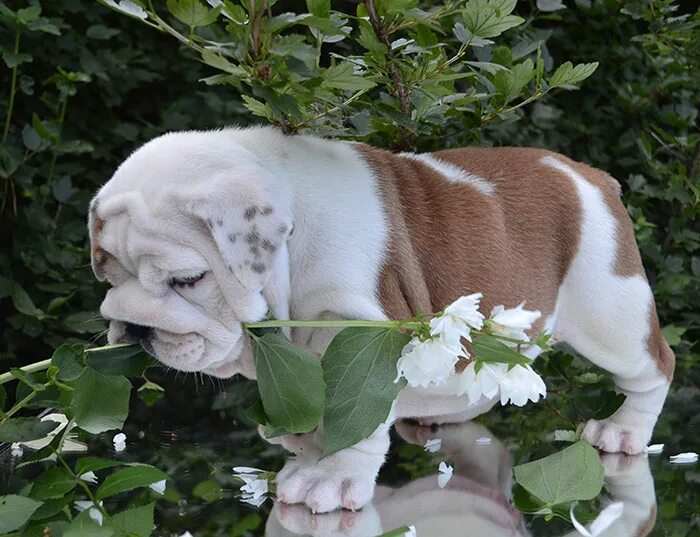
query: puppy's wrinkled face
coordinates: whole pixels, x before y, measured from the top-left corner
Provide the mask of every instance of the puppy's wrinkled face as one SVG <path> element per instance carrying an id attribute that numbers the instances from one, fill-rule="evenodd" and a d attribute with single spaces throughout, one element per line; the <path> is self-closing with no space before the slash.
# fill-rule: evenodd
<path id="1" fill-rule="evenodd" d="M 109 343 L 136 342 L 167 366 L 186 372 L 200 371 L 218 377 L 228 377 L 238 372 L 251 376 L 250 344 L 240 324 L 262 319 L 270 308 L 277 309 L 265 295 L 284 299 L 285 286 L 277 281 L 288 282 L 288 265 L 285 240 L 291 228 L 290 212 L 284 201 L 284 193 L 249 154 L 219 133 L 182 133 L 167 135 L 145 145 L 125 161 L 92 202 L 89 225 L 92 247 L 93 267 L 98 278 L 108 280 L 111 286 L 101 306 L 101 314 L 110 321 L 108 339 Z"/>

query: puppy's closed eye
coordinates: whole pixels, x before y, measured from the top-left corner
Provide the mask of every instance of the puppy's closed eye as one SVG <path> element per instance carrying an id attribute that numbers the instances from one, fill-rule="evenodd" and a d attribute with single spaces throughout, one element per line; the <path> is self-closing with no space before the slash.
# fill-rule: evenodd
<path id="1" fill-rule="evenodd" d="M 170 286 L 175 287 L 194 287 L 197 283 L 203 279 L 207 272 L 201 272 L 201 273 L 189 276 L 183 277 L 173 277 L 169 282 Z"/>

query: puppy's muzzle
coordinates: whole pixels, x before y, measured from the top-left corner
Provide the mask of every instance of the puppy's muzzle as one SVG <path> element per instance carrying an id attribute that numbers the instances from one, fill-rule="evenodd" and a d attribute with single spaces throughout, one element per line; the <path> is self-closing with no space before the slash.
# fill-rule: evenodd
<path id="1" fill-rule="evenodd" d="M 140 325 L 131 323 L 125 323 L 125 334 L 130 338 L 136 341 L 140 341 L 148 338 L 152 333 L 153 329 L 150 327 Z"/>

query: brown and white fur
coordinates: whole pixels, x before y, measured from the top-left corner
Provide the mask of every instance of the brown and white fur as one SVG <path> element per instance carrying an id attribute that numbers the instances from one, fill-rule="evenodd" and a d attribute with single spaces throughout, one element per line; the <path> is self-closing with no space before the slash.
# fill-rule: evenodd
<path id="1" fill-rule="evenodd" d="M 619 198 L 619 185 L 605 173 L 552 152 L 522 148 L 459 149 L 427 154 L 395 154 L 361 145 L 303 136 L 286 136 L 270 128 L 167 134 L 146 144 L 129 157 L 97 194 L 89 214 L 95 274 L 113 284 L 100 309 L 110 322 L 109 342 L 138 340 L 162 362 L 174 368 L 225 377 L 239 373 L 255 378 L 249 343 L 239 323 L 262 319 L 269 310 L 277 319 L 388 319 L 435 311 L 463 295 L 482 291 L 484 312 L 501 303 L 511 308 L 526 300 L 528 308 L 543 312 L 534 332 L 545 329 L 612 374 L 627 400 L 611 418 L 587 422 L 583 436 L 606 452 L 640 453 L 649 441 L 672 377 L 675 358 L 661 335 L 651 289 L 645 277 L 628 216 Z M 364 506 L 372 497 L 375 479 L 389 445 L 388 422 L 360 444 L 319 460 L 317 433 L 282 439 L 283 444 L 299 454 L 278 474 L 278 497 L 289 503 L 302 503 L 319 512 Z M 400 394 L 391 419 L 410 417 L 439 422 L 465 420 L 487 411 L 496 402 L 483 400 L 472 407 L 447 384 L 433 389 L 406 389 Z M 320 356 L 336 332 L 325 329 L 292 330 L 292 340 Z M 172 280 L 203 275 L 194 285 L 175 284 Z"/>

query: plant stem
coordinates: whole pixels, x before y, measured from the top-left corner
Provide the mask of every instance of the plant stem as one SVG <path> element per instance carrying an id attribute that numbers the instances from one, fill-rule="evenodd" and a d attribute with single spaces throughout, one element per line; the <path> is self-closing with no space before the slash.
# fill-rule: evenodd
<path id="1" fill-rule="evenodd" d="M 37 393 L 36 391 L 32 391 L 23 399 L 17 403 L 6 413 L 5 413 L 3 421 L 11 417 L 20 410 L 35 397 Z"/>
<path id="2" fill-rule="evenodd" d="M 44 370 L 48 368 L 51 363 L 51 359 L 48 359 L 18 368 L 27 373 L 31 373 Z M 10 372 L 5 372 L 7 373 L 0 374 L 0 385 L 16 379 Z"/>
<path id="3" fill-rule="evenodd" d="M 412 328 L 421 326 L 423 323 L 415 321 L 379 321 L 357 320 L 299 321 L 297 320 L 271 320 L 252 323 L 245 323 L 245 328 L 272 328 L 295 327 L 324 328 L 349 327 L 391 328 Z"/>
<path id="4" fill-rule="evenodd" d="M 94 506 L 98 509 L 106 520 L 111 520 L 110 516 L 100 504 L 92 493 L 88 486 L 80 477 L 76 475 L 72 469 L 63 458 L 59 453 L 58 450 L 54 450 L 54 454 L 56 455 L 57 459 L 70 473 L 75 479 L 77 483 L 85 492 L 89 499 L 93 502 Z"/>
<path id="5" fill-rule="evenodd" d="M 14 105 L 16 90 L 16 83 L 17 79 L 18 65 L 15 65 L 12 69 L 10 92 L 8 103 L 7 112 L 2 141 L 3 146 L 6 142 L 9 132 Z M 15 33 L 14 54 L 17 55 L 19 51 L 20 35 L 20 30 L 18 27 Z"/>

